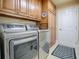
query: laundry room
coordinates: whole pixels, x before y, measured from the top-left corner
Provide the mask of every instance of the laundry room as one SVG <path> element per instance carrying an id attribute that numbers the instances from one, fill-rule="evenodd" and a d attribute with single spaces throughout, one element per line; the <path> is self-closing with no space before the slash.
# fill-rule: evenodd
<path id="1" fill-rule="evenodd" d="M 79 0 L 0 0 L 0 59 L 79 59 Z"/>

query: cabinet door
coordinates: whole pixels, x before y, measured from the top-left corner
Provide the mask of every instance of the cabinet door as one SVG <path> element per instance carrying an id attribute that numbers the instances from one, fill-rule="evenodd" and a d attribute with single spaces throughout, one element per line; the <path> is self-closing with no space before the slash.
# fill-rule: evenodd
<path id="1" fill-rule="evenodd" d="M 36 18 L 37 19 L 41 18 L 41 0 L 29 0 L 29 14 L 32 18 Z"/>
<path id="2" fill-rule="evenodd" d="M 36 17 L 39 19 L 41 19 L 41 10 L 42 6 L 41 8 L 42 4 L 42 0 L 37 0 L 36 11 L 37 9 L 36 13 Z"/>
<path id="3" fill-rule="evenodd" d="M 16 0 L 0 0 L 1 2 L 1 10 L 9 13 L 9 12 L 12 13 L 16 13 Z"/>
<path id="4" fill-rule="evenodd" d="M 18 2 L 19 5 L 17 6 L 19 7 L 18 10 L 19 14 L 24 16 L 28 16 L 28 1 L 30 0 L 18 0 L 19 4 Z"/>
<path id="5" fill-rule="evenodd" d="M 2 0 L 0 0 L 0 10 L 1 8 L 1 7 L 2 3 L 1 5 L 2 1 L 1 3 Z"/>
<path id="6" fill-rule="evenodd" d="M 50 42 L 50 46 L 54 45 L 56 41 L 56 22 L 55 15 L 49 11 L 48 12 L 48 20 L 49 26 L 48 26 L 50 30 L 51 39 Z"/>
<path id="7" fill-rule="evenodd" d="M 32 11 L 34 11 L 33 15 L 35 19 L 36 17 L 38 19 L 37 13 L 38 14 L 40 13 L 38 12 L 37 12 L 39 7 L 38 6 L 38 0 L 35 0 L 34 3 L 34 7 L 36 8 Z"/>
<path id="8" fill-rule="evenodd" d="M 34 5 L 33 16 L 34 18 L 38 19 L 39 15 L 38 17 L 39 13 L 39 0 L 34 0 Z"/>
<path id="9" fill-rule="evenodd" d="M 29 16 L 33 18 L 35 18 L 35 13 L 36 15 L 35 10 L 36 12 L 35 5 L 36 0 L 29 0 Z"/>

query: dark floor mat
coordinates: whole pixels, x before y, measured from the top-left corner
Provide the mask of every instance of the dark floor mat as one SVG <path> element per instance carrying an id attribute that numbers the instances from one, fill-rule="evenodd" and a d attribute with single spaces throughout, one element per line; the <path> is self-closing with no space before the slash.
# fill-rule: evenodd
<path id="1" fill-rule="evenodd" d="M 62 45 L 58 45 L 54 51 L 53 51 L 52 55 L 53 55 L 62 59 L 76 59 L 75 48 L 67 47 Z"/>

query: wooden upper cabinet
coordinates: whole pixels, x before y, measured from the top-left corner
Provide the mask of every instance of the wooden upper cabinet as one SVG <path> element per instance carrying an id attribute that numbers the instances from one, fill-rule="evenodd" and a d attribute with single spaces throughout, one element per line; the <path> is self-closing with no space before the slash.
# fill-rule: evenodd
<path id="1" fill-rule="evenodd" d="M 42 4 L 41 0 L 35 0 L 35 4 L 34 2 L 35 6 L 35 12 L 34 16 L 38 19 L 41 19 L 41 13 L 42 9 L 41 11 L 42 6 L 41 8 Z"/>
<path id="2" fill-rule="evenodd" d="M 1 8 L 1 4 L 2 6 L 1 1 L 1 0 L 0 1 L 0 10 Z"/>
<path id="3" fill-rule="evenodd" d="M 29 2 L 29 0 L 18 0 L 18 10 L 19 14 L 24 16 L 28 16 L 28 12 L 29 6 L 28 8 Z"/>
<path id="4" fill-rule="evenodd" d="M 29 15 L 32 17 L 37 19 L 41 19 L 41 3 L 42 5 L 41 0 L 29 0 Z"/>
<path id="5" fill-rule="evenodd" d="M 35 7 L 35 2 L 37 1 L 33 0 L 29 0 L 29 16 L 33 18 L 35 18 L 35 10 L 36 12 Z"/>
<path id="6" fill-rule="evenodd" d="M 42 7 L 42 0 L 37 0 L 37 4 L 36 7 L 37 11 L 36 14 L 39 19 L 41 19 L 41 13 L 42 9 L 41 11 Z"/>
<path id="7" fill-rule="evenodd" d="M 38 4 L 38 0 L 35 0 L 34 4 L 34 8 L 36 8 L 32 11 L 34 11 L 34 17 L 37 18 L 38 18 L 37 14 L 39 14 L 38 11 L 38 6 L 39 8 Z"/>
<path id="8" fill-rule="evenodd" d="M 13 16 L 25 18 L 28 19 L 26 18 L 30 19 L 34 20 L 39 21 L 40 18 L 41 20 L 41 6 L 42 2 L 41 1 L 43 0 L 0 0 L 0 13 Z M 27 16 L 28 17 L 26 17 L 26 16 Z"/>
<path id="9" fill-rule="evenodd" d="M 0 0 L 1 2 L 1 9 L 0 10 L 5 11 L 9 13 L 9 12 L 12 13 L 16 13 L 16 0 Z"/>

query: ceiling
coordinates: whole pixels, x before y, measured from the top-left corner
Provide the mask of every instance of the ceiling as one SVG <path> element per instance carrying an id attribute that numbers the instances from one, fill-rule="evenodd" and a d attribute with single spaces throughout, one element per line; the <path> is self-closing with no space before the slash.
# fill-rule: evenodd
<path id="1" fill-rule="evenodd" d="M 65 4 L 71 2 L 71 3 L 74 2 L 78 1 L 79 2 L 78 0 L 52 0 L 55 5 L 57 6 Z"/>

